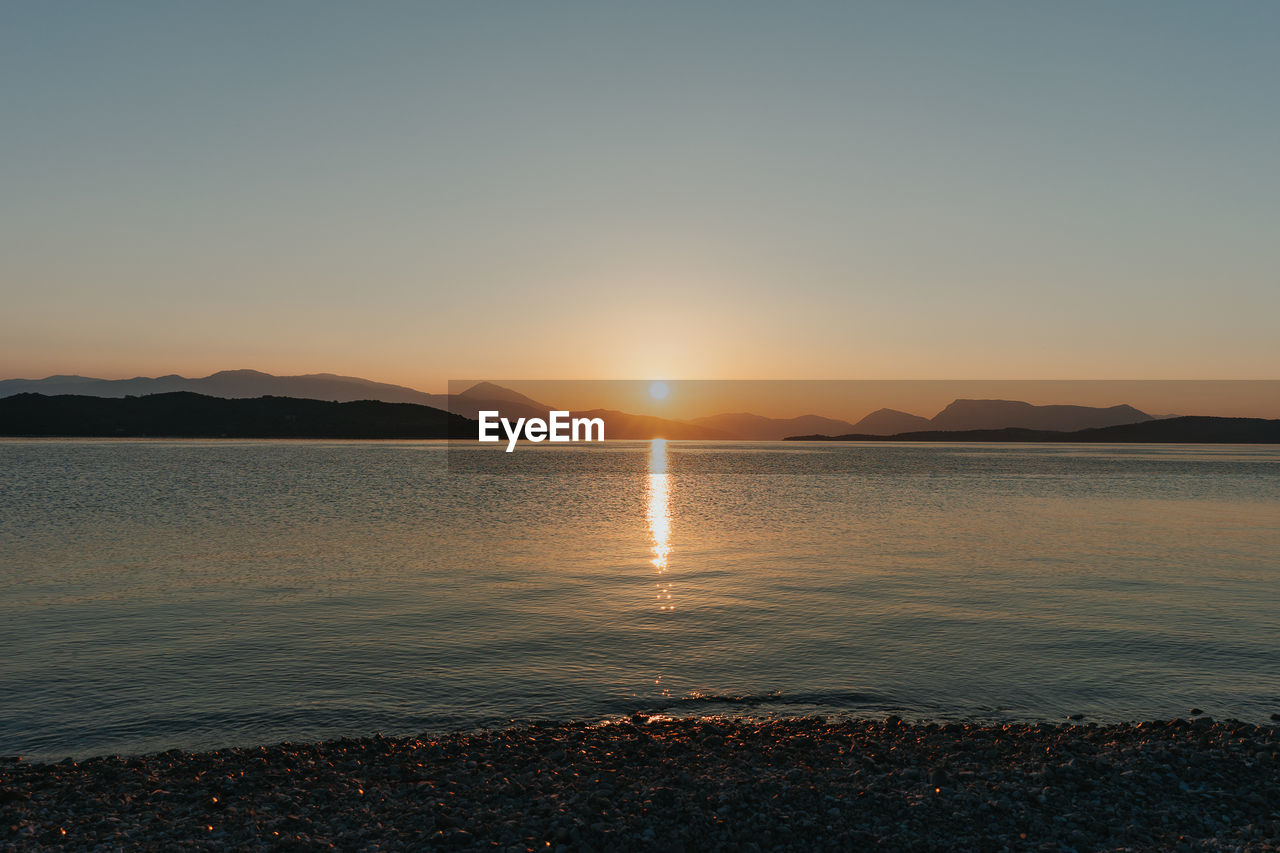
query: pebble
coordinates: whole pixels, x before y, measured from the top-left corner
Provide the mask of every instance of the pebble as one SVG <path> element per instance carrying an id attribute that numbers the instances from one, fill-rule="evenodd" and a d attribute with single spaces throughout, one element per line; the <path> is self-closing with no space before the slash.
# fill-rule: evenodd
<path id="1" fill-rule="evenodd" d="M 1110 725 L 908 723 L 896 716 L 874 720 L 631 717 L 620 721 L 536 724 L 528 727 L 403 738 L 375 737 L 191 753 L 176 751 L 137 757 L 113 756 L 58 764 L 0 763 L 0 850 L 237 849 L 441 850 L 482 848 L 513 851 L 676 850 L 802 851 L 882 848 L 892 850 L 1236 850 L 1254 853 L 1280 850 L 1280 741 L 1275 728 L 1193 715 L 1197 720 Z"/>

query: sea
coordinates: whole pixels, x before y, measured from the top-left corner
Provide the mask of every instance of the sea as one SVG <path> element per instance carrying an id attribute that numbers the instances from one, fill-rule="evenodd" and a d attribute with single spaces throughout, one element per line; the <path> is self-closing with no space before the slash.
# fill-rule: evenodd
<path id="1" fill-rule="evenodd" d="M 0 440 L 0 754 L 40 761 L 385 734 L 416 735 L 552 720 L 608 720 L 625 714 L 872 717 L 893 714 L 912 720 L 1119 722 L 1204 714 L 1261 723 L 1280 711 L 1280 446 L 612 441 L 594 445 L 501 447 L 401 441 L 79 440 Z"/>

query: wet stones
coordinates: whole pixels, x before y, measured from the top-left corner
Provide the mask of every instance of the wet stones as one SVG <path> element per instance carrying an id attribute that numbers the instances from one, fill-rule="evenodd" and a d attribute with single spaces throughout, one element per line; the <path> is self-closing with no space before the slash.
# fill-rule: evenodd
<path id="1" fill-rule="evenodd" d="M 1106 726 L 965 723 L 913 724 L 901 720 L 755 719 L 669 719 L 636 715 L 606 724 L 567 723 L 413 738 L 377 737 L 210 752 L 103 758 L 54 765 L 0 764 L 0 849 L 340 849 L 658 850 L 967 849 L 1191 849 L 1274 850 L 1279 844 L 1280 760 L 1275 728 L 1209 719 Z"/>

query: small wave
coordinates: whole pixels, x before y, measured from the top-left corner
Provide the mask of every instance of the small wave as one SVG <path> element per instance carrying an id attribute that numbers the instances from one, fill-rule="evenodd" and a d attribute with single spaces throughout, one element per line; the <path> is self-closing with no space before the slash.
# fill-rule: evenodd
<path id="1" fill-rule="evenodd" d="M 793 706 L 798 705 L 839 708 L 885 705 L 886 698 L 877 694 L 857 691 L 816 692 L 810 693 L 783 693 L 779 691 L 764 693 L 712 693 L 696 691 L 685 696 L 661 700 L 648 706 L 654 710 L 661 711 L 709 705 L 730 705 L 754 707 L 765 705 Z"/>

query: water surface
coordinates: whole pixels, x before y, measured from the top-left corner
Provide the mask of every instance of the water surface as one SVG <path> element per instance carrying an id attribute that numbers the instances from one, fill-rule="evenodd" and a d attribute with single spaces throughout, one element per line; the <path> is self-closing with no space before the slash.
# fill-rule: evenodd
<path id="1" fill-rule="evenodd" d="M 1183 716 L 1191 708 L 1261 722 L 1280 707 L 1280 447 L 615 442 L 580 447 L 520 447 L 495 475 L 492 455 L 468 473 L 467 450 L 423 442 L 6 441 L 0 450 L 0 753 L 50 758 L 299 740 L 380 731 L 407 734 L 538 718 L 595 718 L 637 709 L 673 713 L 895 713 L 919 718 L 1058 719 L 1075 712 L 1103 721 Z"/>

